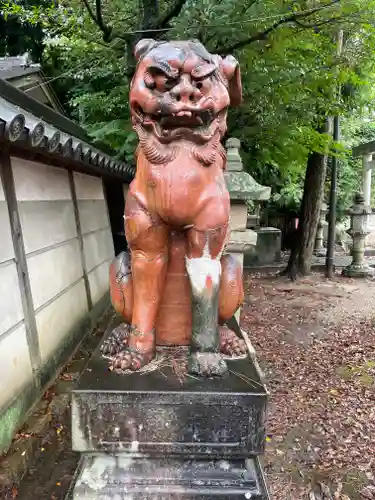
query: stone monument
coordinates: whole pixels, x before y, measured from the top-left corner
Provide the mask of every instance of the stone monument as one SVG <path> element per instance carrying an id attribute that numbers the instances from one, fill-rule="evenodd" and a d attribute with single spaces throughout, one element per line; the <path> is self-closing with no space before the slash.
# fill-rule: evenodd
<path id="1" fill-rule="evenodd" d="M 351 248 L 352 261 L 348 266 L 343 269 L 342 273 L 344 276 L 362 278 L 374 275 L 374 270 L 369 266 L 364 257 L 365 253 L 365 240 L 370 231 L 368 227 L 368 220 L 371 213 L 370 207 L 365 205 L 365 200 L 362 193 L 356 193 L 354 197 L 354 204 L 348 212 L 350 219 L 350 228 L 346 231 L 353 238 L 352 250 Z"/>
<path id="2" fill-rule="evenodd" d="M 242 96 L 240 70 L 237 61 L 231 56 L 224 58 L 211 54 L 197 41 L 160 42 L 142 39 L 135 48 L 137 67 L 131 86 L 129 99 L 133 125 L 139 137 L 136 175 L 127 194 L 125 213 L 125 230 L 130 252 L 118 255 L 110 269 L 110 289 L 113 306 L 118 314 L 117 327 L 108 331 L 101 347 L 94 355 L 73 394 L 72 409 L 73 450 L 84 453 L 69 496 L 74 500 L 208 498 L 213 497 L 267 499 L 268 495 L 258 459 L 263 450 L 265 434 L 264 424 L 267 394 L 261 374 L 248 349 L 235 315 L 243 300 L 242 265 L 225 249 L 229 238 L 230 197 L 225 182 L 226 153 L 220 142 L 226 130 L 227 107 L 240 104 Z"/>

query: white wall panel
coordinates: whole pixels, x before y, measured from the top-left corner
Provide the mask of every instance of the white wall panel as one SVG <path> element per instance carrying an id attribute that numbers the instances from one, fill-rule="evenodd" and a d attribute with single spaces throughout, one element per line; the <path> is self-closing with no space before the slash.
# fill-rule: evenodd
<path id="1" fill-rule="evenodd" d="M 16 195 L 18 201 L 30 201 L 67 200 L 71 199 L 71 193 L 69 183 L 69 179 L 67 170 L 46 165 L 18 158 L 12 158 L 11 161 L 15 185 Z"/>
<path id="2" fill-rule="evenodd" d="M 17 271 L 15 263 L 11 261 L 0 267 L 0 335 L 8 330 L 23 319 L 23 311 Z"/>
<path id="3" fill-rule="evenodd" d="M 82 319 L 88 314 L 88 310 L 85 287 L 82 279 L 81 281 L 61 295 L 54 301 L 36 313 L 36 320 L 40 347 L 41 351 L 42 361 L 45 362 L 53 354 Z"/>
<path id="4" fill-rule="evenodd" d="M 24 324 L 20 324 L 16 329 L 5 336 L 0 338 L 0 382 L 1 386 L 0 395 L 0 407 L 10 402 L 23 387 L 31 380 L 32 374 L 32 370 L 30 360 L 25 328 Z"/>
<path id="5" fill-rule="evenodd" d="M 74 239 L 60 246 L 39 254 L 32 255 L 27 260 L 31 287 L 34 305 L 34 308 L 37 309 L 71 285 L 83 276 L 83 272 L 82 267 L 78 239 Z"/>

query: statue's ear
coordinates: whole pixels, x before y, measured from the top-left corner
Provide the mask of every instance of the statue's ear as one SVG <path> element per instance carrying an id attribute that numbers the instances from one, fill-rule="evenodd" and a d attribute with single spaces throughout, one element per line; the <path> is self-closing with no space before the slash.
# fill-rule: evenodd
<path id="1" fill-rule="evenodd" d="M 158 43 L 155 40 L 151 39 L 141 39 L 136 45 L 134 49 L 134 55 L 137 61 L 138 61 L 148 52 Z"/>
<path id="2" fill-rule="evenodd" d="M 240 68 L 238 61 L 232 56 L 227 56 L 221 63 L 221 70 L 228 82 L 228 90 L 231 102 L 231 106 L 237 106 L 241 104 L 242 100 L 242 88 Z"/>

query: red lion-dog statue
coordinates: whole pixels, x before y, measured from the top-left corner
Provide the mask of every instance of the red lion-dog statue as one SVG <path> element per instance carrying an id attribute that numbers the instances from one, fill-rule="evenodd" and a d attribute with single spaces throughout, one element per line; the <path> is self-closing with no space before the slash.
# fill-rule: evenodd
<path id="1" fill-rule="evenodd" d="M 235 312 L 243 301 L 242 269 L 234 257 L 223 253 L 229 234 L 230 201 L 224 178 L 226 155 L 220 141 L 225 133 L 228 106 L 241 104 L 242 92 L 239 65 L 233 57 L 222 58 L 211 54 L 197 41 L 185 41 L 159 42 L 147 39 L 139 42 L 135 49 L 137 68 L 131 84 L 129 101 L 133 125 L 139 137 L 136 176 L 130 185 L 125 208 L 125 231 L 131 254 L 121 253 L 111 265 L 110 274 L 111 299 L 116 311 L 122 315 L 129 326 L 123 329 L 120 337 L 114 333 L 103 346 L 103 353 L 112 355 L 113 367 L 122 370 L 138 370 L 154 359 L 156 346 L 190 346 L 189 371 L 202 376 L 224 375 L 227 368 L 222 355 L 238 355 L 245 351 L 244 343 L 229 329 L 221 327 Z"/>

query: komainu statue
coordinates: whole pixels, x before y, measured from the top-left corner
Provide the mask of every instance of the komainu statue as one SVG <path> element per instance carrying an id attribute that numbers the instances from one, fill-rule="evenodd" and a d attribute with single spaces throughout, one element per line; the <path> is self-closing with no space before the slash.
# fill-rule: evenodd
<path id="1" fill-rule="evenodd" d="M 162 42 L 146 39 L 139 42 L 135 49 L 137 68 L 131 84 L 129 101 L 133 125 L 139 139 L 136 175 L 130 186 L 125 205 L 125 231 L 130 251 L 117 256 L 110 269 L 110 281 L 112 302 L 117 312 L 123 316 L 128 325 L 114 331 L 102 348 L 103 353 L 111 356 L 113 368 L 125 371 L 141 369 L 154 358 L 157 346 L 190 346 L 189 371 L 202 376 L 221 376 L 227 371 L 225 356 L 235 356 L 245 353 L 245 343 L 223 324 L 230 319 L 243 301 L 242 270 L 234 257 L 223 253 L 229 234 L 230 201 L 224 178 L 226 155 L 220 141 L 226 131 L 227 108 L 240 104 L 242 97 L 240 71 L 237 61 L 231 56 L 224 58 L 211 54 L 197 41 L 182 41 Z"/>

